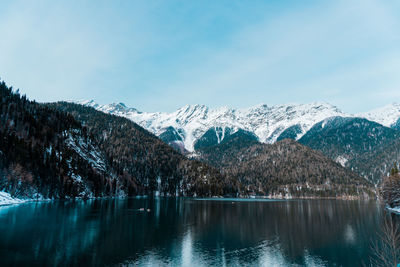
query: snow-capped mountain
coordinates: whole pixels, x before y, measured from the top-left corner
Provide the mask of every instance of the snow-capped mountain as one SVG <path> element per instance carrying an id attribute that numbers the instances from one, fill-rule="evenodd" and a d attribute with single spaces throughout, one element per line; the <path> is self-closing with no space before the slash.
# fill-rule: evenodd
<path id="1" fill-rule="evenodd" d="M 392 127 L 397 122 L 400 117 L 400 104 L 394 103 L 372 110 L 368 112 L 356 114 L 358 115 L 355 116 L 365 118 L 369 120 L 377 122 L 383 125 L 388 127 Z"/>
<path id="2" fill-rule="evenodd" d="M 116 103 L 104 105 L 100 105 L 92 100 L 78 103 L 89 106 L 101 111 L 128 118 L 156 135 L 161 137 L 165 142 L 177 144 L 193 153 L 197 141 L 212 130 L 218 143 L 222 141 L 226 135 L 230 135 L 241 129 L 255 135 L 263 143 L 272 143 L 289 136 L 297 140 L 301 138 L 313 125 L 327 118 L 336 116 L 347 117 L 362 117 L 389 127 L 394 125 L 400 117 L 400 104 L 393 104 L 367 112 L 354 115 L 345 113 L 329 103 L 319 102 L 304 104 L 289 104 L 270 106 L 263 104 L 243 109 L 235 109 L 226 107 L 210 108 L 204 105 L 187 105 L 171 113 L 155 112 L 156 113 L 141 112 L 133 108 L 129 108 L 122 103 Z"/>
<path id="3" fill-rule="evenodd" d="M 316 123 L 329 117 L 336 116 L 350 116 L 341 111 L 336 107 L 327 103 L 293 104 L 270 106 L 264 104 L 245 109 L 235 109 L 224 107 L 212 109 L 204 105 L 187 105 L 171 113 L 166 113 L 158 112 L 154 113 L 140 112 L 135 109 L 126 107 L 123 103 L 114 104 L 100 105 L 92 101 L 84 101 L 79 104 L 93 107 L 98 110 L 120 116 L 128 118 L 150 131 L 159 136 L 168 131 L 174 131 L 174 136 L 177 136 L 176 140 L 168 140 L 171 141 L 181 142 L 185 149 L 189 151 L 194 151 L 194 146 L 197 140 L 203 136 L 210 129 L 214 129 L 218 138 L 218 142 L 223 141 L 225 133 L 233 134 L 240 129 L 250 132 L 257 136 L 261 142 L 274 143 L 284 131 L 292 127 L 296 127 L 295 139 L 299 139 L 303 135 Z"/>
<path id="4" fill-rule="evenodd" d="M 82 101 L 78 103 L 87 106 L 92 107 L 103 112 L 122 116 L 127 113 L 132 112 L 141 113 L 138 111 L 134 108 L 129 108 L 123 103 L 114 103 L 106 105 L 101 105 L 97 104 L 94 100 L 90 100 L 86 101 Z"/>

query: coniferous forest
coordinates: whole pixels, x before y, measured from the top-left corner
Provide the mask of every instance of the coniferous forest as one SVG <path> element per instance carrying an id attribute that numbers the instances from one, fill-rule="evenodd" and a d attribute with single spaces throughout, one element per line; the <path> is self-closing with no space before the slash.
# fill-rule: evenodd
<path id="1" fill-rule="evenodd" d="M 231 177 L 236 177 L 241 184 L 254 194 L 281 196 L 289 195 L 293 197 L 342 197 L 363 196 L 367 198 L 373 198 L 375 194 L 370 182 L 338 164 L 322 154 L 298 143 L 290 139 L 285 139 L 274 144 L 263 144 L 238 132 L 217 146 L 205 147 L 199 151 L 200 158 L 211 165 L 219 168 L 225 174 Z"/>
<path id="2" fill-rule="evenodd" d="M 127 119 L 109 115 L 79 105 L 67 103 L 41 104 L 28 100 L 25 95 L 20 95 L 17 89 L 16 93 L 2 81 L 0 87 L 1 106 L 0 145 L 0 190 L 10 192 L 13 196 L 35 198 L 56 198 L 145 195 L 152 194 L 202 196 L 233 194 L 237 193 L 237 186 L 235 182 L 220 174 L 218 170 L 198 161 L 187 159 L 151 134 Z"/>

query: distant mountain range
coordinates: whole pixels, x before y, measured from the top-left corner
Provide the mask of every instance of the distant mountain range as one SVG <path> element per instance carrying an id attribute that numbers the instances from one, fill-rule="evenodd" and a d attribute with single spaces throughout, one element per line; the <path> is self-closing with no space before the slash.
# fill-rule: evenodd
<path id="1" fill-rule="evenodd" d="M 365 113 L 349 114 L 342 112 L 339 108 L 327 103 L 293 104 L 270 106 L 264 104 L 245 109 L 235 109 L 224 107 L 212 109 L 204 105 L 187 105 L 171 113 L 154 112 L 156 113 L 141 112 L 133 108 L 128 108 L 122 103 L 116 103 L 104 105 L 99 105 L 92 100 L 78 102 L 81 104 L 92 107 L 98 110 L 130 119 L 174 146 L 192 152 L 196 150 L 197 143 L 205 138 L 210 139 L 211 134 L 215 135 L 214 144 L 218 144 L 226 137 L 234 133 L 240 129 L 254 134 L 261 143 L 272 143 L 287 138 L 298 140 L 317 123 L 330 117 L 356 117 L 368 119 L 388 127 L 399 127 L 400 105 L 395 103 Z"/>
<path id="2" fill-rule="evenodd" d="M 92 101 L 84 101 L 80 104 L 92 107 L 98 110 L 130 119 L 156 135 L 165 142 L 184 154 L 196 156 L 199 151 L 222 144 L 224 140 L 229 141 L 232 135 L 241 136 L 246 140 L 250 139 L 256 142 L 271 144 L 287 138 L 299 141 L 302 144 L 319 151 L 344 166 L 375 183 L 379 182 L 383 176 L 387 175 L 394 161 L 400 161 L 400 105 L 395 103 L 368 112 L 356 114 L 346 114 L 336 107 L 327 103 L 295 104 L 280 105 L 274 106 L 260 105 L 246 109 L 237 109 L 223 108 L 211 109 L 203 105 L 188 105 L 171 113 L 151 113 L 141 112 L 135 109 L 126 107 L 123 103 L 104 105 L 99 105 Z"/>

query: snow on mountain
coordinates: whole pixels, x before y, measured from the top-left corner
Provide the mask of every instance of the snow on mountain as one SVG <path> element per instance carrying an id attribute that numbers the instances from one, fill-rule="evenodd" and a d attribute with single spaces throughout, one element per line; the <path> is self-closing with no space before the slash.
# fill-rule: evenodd
<path id="1" fill-rule="evenodd" d="M 296 125 L 300 126 L 300 132 L 296 137 L 297 140 L 303 135 L 316 123 L 326 118 L 334 116 L 348 116 L 336 107 L 327 103 L 317 103 L 303 104 L 293 104 L 277 105 L 270 107 L 263 105 L 258 106 L 245 110 L 244 115 L 245 113 L 244 121 L 250 125 L 249 130 L 256 134 L 261 142 L 274 143 L 281 133 L 288 128 Z"/>
<path id="2" fill-rule="evenodd" d="M 367 112 L 353 115 L 344 113 L 336 107 L 328 103 L 318 102 L 306 104 L 289 104 L 270 106 L 263 104 L 248 108 L 242 109 L 236 109 L 225 107 L 216 108 L 212 109 L 204 105 L 187 105 L 171 113 L 156 112 L 152 113 L 146 112 L 141 112 L 122 103 L 116 103 L 104 105 L 100 105 L 92 100 L 79 102 L 81 104 L 92 107 L 98 110 L 108 113 L 128 118 L 158 136 L 162 134 L 172 127 L 180 138 L 176 142 L 181 142 L 186 150 L 193 152 L 195 142 L 205 134 L 208 130 L 214 128 L 219 142 L 223 141 L 225 132 L 232 134 L 241 129 L 254 133 L 261 142 L 270 143 L 274 143 L 285 130 L 289 130 L 295 126 L 295 140 L 300 138 L 315 124 L 330 117 L 338 116 L 345 117 L 359 117 L 374 121 L 388 127 L 392 126 L 400 119 L 400 104 L 395 103 Z M 229 132 L 224 130 L 229 128 Z"/>
<path id="3" fill-rule="evenodd" d="M 88 100 L 84 101 L 81 101 L 77 103 L 87 106 L 92 107 L 106 113 L 123 116 L 128 113 L 132 112 L 141 113 L 136 110 L 137 109 L 132 108 L 128 108 L 124 103 L 114 103 L 105 105 L 101 105 L 97 104 L 94 100 Z"/>
<path id="4" fill-rule="evenodd" d="M 68 137 L 66 141 L 67 146 L 71 148 L 76 152 L 94 168 L 104 172 L 106 172 L 106 165 L 104 157 L 98 149 L 94 146 L 90 140 L 86 139 L 80 135 L 78 131 L 73 131 L 68 133 Z"/>
<path id="5" fill-rule="evenodd" d="M 135 109 L 126 107 L 123 103 L 103 105 L 99 105 L 93 101 L 85 101 L 79 103 L 84 105 L 93 107 L 101 111 L 128 118 L 150 131 L 158 136 L 165 132 L 167 128 L 173 127 L 180 136 L 184 146 L 189 151 L 194 151 L 194 144 L 205 132 L 211 128 L 230 128 L 230 134 L 235 133 L 239 128 L 253 133 L 258 137 L 261 142 L 274 143 L 282 132 L 293 126 L 299 126 L 300 130 L 296 137 L 297 140 L 303 135 L 316 123 L 332 116 L 349 116 L 341 111 L 336 107 L 326 103 L 294 104 L 278 105 L 270 107 L 264 104 L 249 108 L 243 109 L 235 109 L 224 107 L 212 109 L 204 105 L 187 105 L 171 113 L 154 112 L 156 113 L 139 112 Z M 224 140 L 218 136 L 218 142 Z"/>
<path id="6" fill-rule="evenodd" d="M 392 103 L 383 107 L 372 110 L 371 111 L 357 114 L 356 116 L 365 118 L 369 120 L 377 122 L 385 126 L 390 127 L 394 125 L 400 117 L 400 104 L 396 103 Z"/>

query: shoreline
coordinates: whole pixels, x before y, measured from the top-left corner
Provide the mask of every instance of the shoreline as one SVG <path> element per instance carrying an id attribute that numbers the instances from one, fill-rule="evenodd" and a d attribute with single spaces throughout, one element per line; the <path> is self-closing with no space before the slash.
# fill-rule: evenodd
<path id="1" fill-rule="evenodd" d="M 50 199 L 33 198 L 29 199 L 25 199 L 15 198 L 11 196 L 11 194 L 0 190 L 0 207 L 13 205 L 22 204 L 30 202 L 43 202 L 58 201 L 62 200 L 67 201 L 78 201 L 108 199 L 114 199 L 123 200 L 128 199 L 171 198 L 186 198 L 195 200 L 204 201 L 208 200 L 225 201 L 269 201 L 285 201 L 308 200 L 348 200 L 369 201 L 374 200 L 379 201 L 379 198 L 370 198 L 351 196 L 325 197 L 308 196 L 298 197 L 267 196 L 254 196 L 224 197 L 220 196 L 204 197 L 182 196 L 150 196 L 144 195 L 124 197 L 118 196 L 106 196 L 102 197 L 82 198 Z M 398 208 L 388 208 L 389 211 L 395 213 L 400 214 L 400 207 Z"/>
<path id="2" fill-rule="evenodd" d="M 19 204 L 25 203 L 30 200 L 21 199 L 12 197 L 11 194 L 3 191 L 1 191 L 0 194 L 0 206 L 14 205 Z"/>

